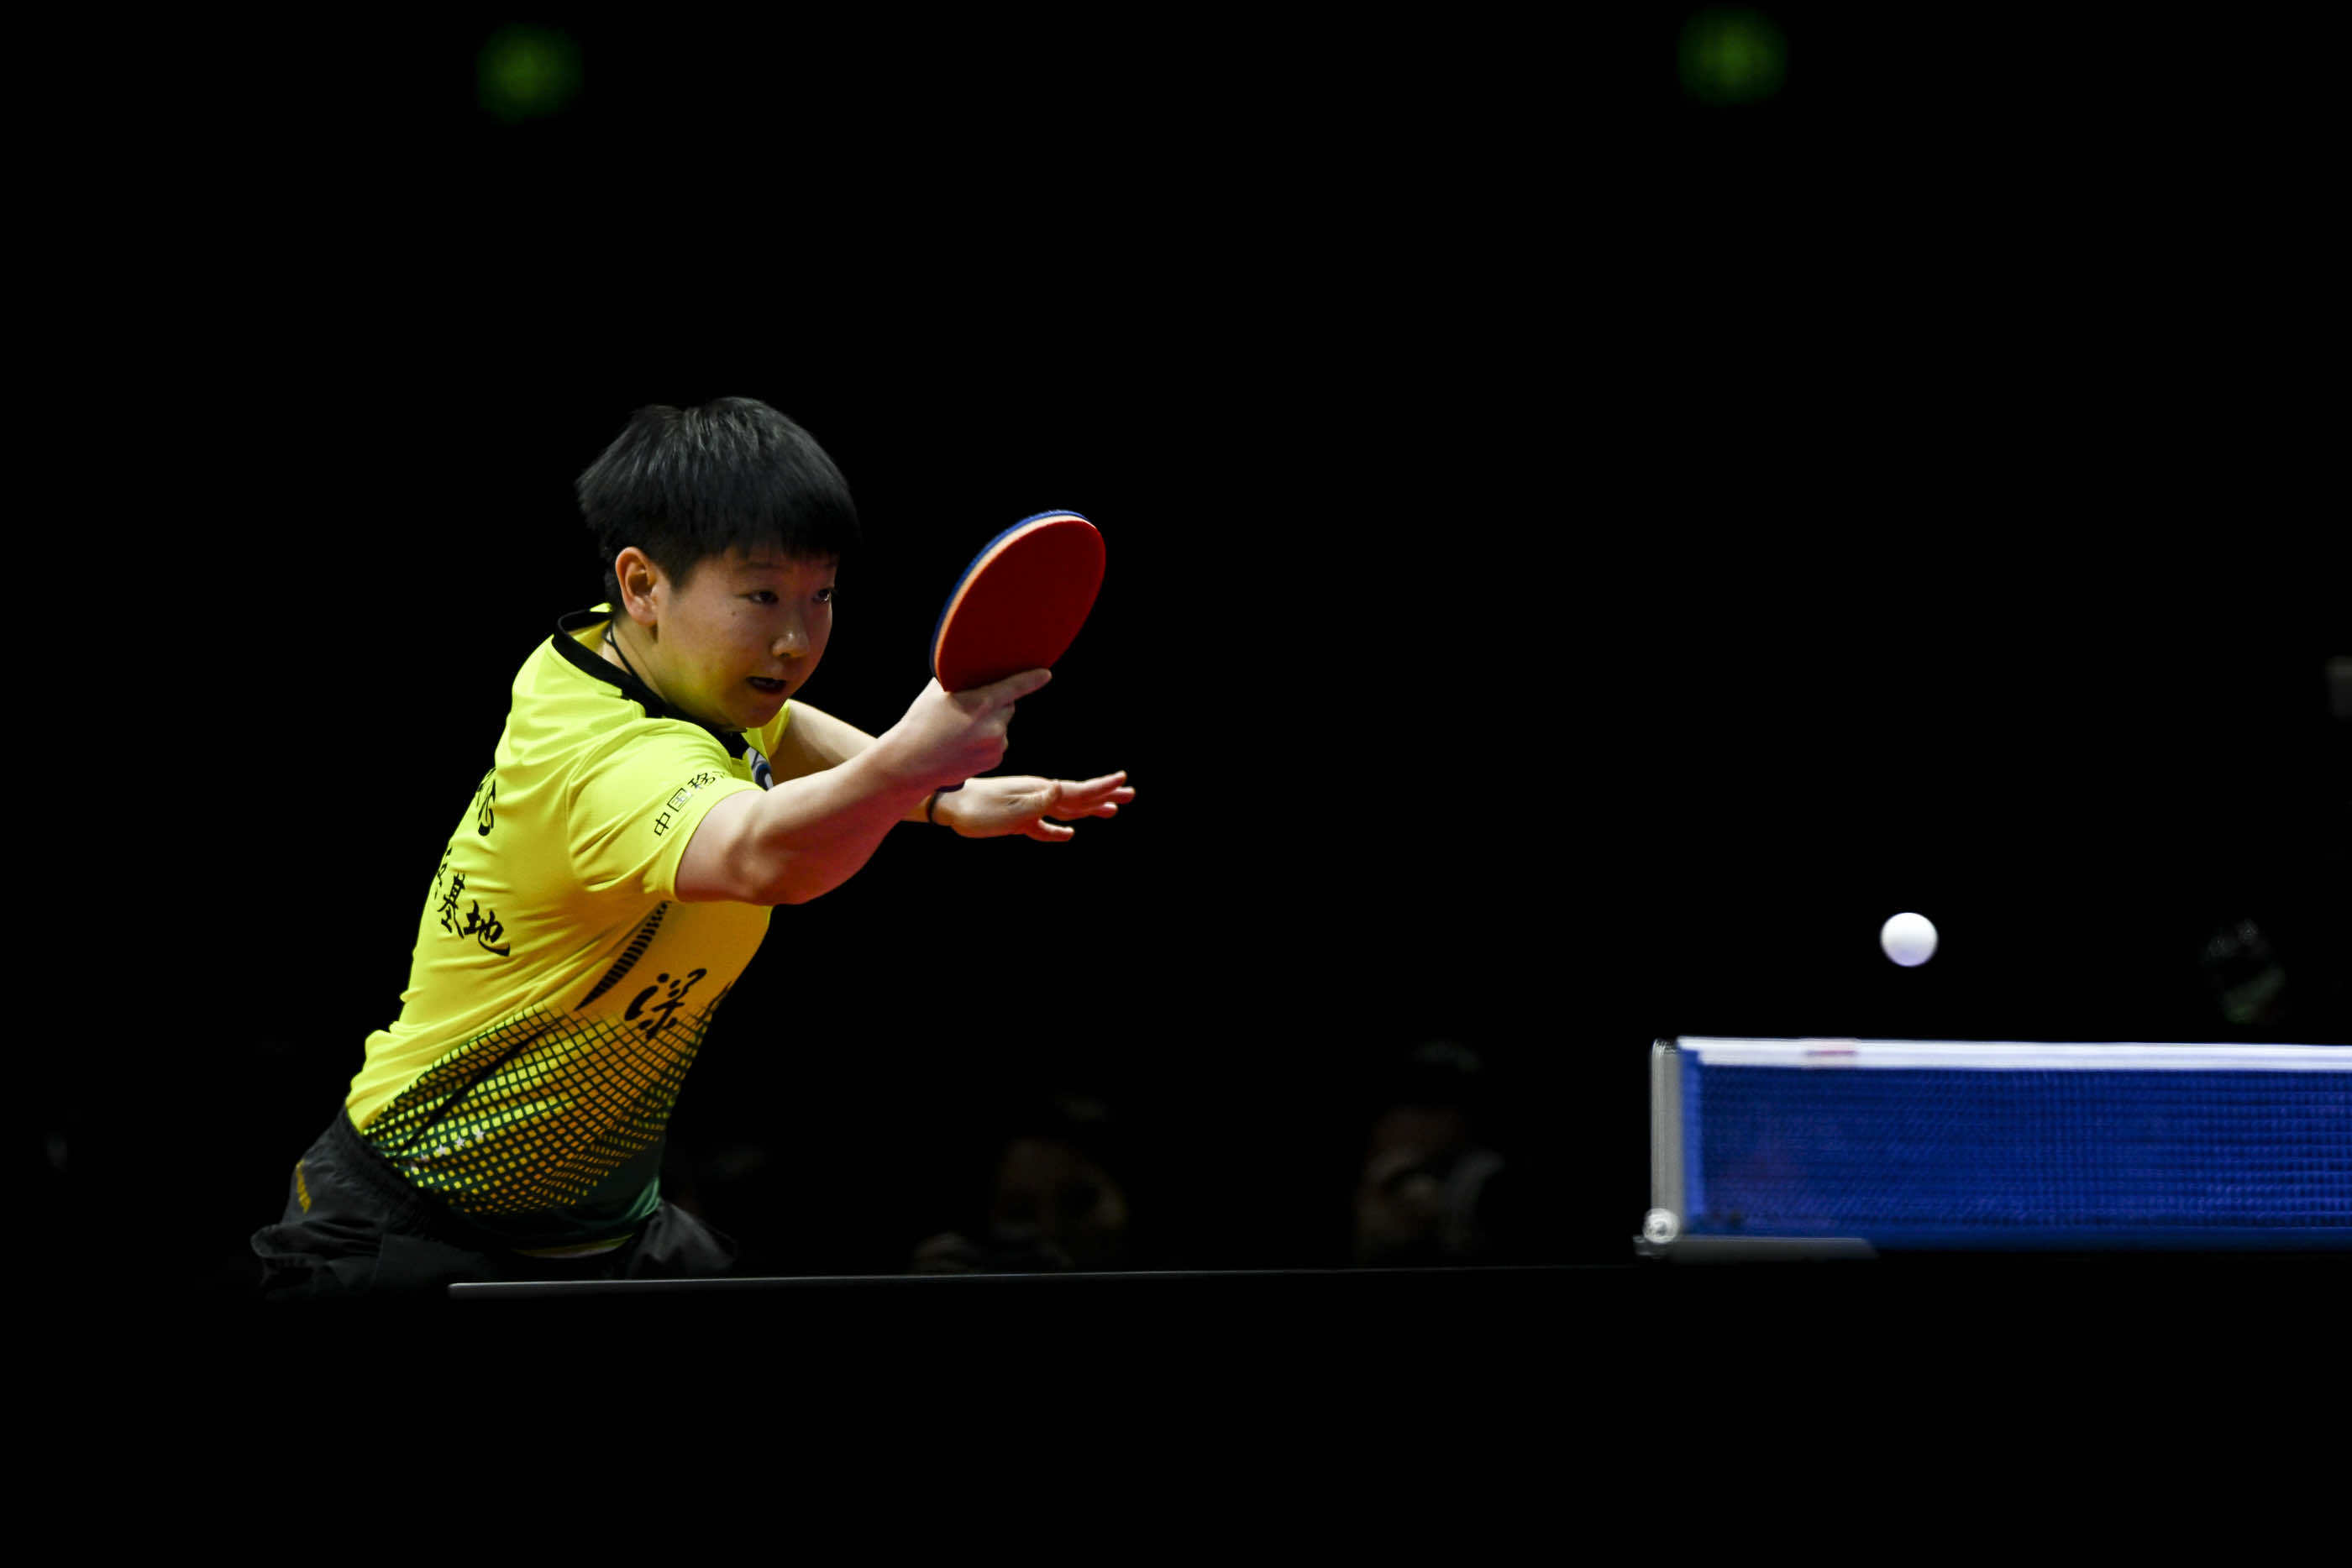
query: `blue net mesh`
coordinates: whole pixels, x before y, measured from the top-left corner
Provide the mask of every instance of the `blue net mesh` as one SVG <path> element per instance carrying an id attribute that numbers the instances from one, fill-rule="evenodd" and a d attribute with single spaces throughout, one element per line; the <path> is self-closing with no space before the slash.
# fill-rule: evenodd
<path id="1" fill-rule="evenodd" d="M 2160 1237 L 2352 1239 L 2352 1071 L 1819 1069 L 1709 1065 L 1687 1053 L 1681 1063 L 1688 1231 L 1718 1235 L 1861 1237 L 1888 1242 L 2004 1245 L 2028 1239 L 2087 1243 Z"/>

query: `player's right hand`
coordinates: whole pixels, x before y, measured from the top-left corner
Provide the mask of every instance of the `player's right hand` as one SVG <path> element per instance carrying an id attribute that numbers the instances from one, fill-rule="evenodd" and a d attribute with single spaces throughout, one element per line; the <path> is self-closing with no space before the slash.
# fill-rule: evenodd
<path id="1" fill-rule="evenodd" d="M 993 684 L 957 693 L 947 693 L 935 679 L 928 684 L 893 730 L 904 754 L 898 768 L 902 775 L 928 789 L 942 788 L 990 771 L 1003 760 L 1008 743 L 1008 729 L 1017 701 L 1042 688 L 1052 678 L 1049 669 L 1023 672 Z"/>

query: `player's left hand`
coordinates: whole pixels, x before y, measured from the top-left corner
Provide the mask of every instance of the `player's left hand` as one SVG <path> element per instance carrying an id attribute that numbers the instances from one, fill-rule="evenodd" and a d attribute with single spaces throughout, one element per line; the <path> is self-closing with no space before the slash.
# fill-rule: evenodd
<path id="1" fill-rule="evenodd" d="M 1123 771 L 1084 781 L 1059 780 L 1026 776 L 970 778 L 961 789 L 938 797 L 933 811 L 934 821 L 968 838 L 1023 835 L 1049 842 L 1074 838 L 1076 829 L 1059 824 L 1087 817 L 1111 818 L 1136 795 Z"/>

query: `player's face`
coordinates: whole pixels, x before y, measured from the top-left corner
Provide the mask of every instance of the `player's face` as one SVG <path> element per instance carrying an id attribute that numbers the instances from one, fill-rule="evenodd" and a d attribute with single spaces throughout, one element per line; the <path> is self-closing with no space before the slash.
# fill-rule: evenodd
<path id="1" fill-rule="evenodd" d="M 682 591 L 671 580 L 658 615 L 656 688 L 673 704 L 723 729 L 754 729 L 768 723 L 813 674 L 830 638 L 836 561 L 790 558 L 771 547 L 747 552 L 737 549 L 703 561 Z"/>

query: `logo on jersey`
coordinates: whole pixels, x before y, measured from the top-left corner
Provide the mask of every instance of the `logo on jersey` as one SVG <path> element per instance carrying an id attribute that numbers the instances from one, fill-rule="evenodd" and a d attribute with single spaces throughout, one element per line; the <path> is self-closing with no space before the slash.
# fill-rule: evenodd
<path id="1" fill-rule="evenodd" d="M 510 946 L 500 946 L 508 939 L 505 928 L 495 910 L 484 912 L 478 897 L 471 902 L 471 906 L 461 914 L 459 906 L 465 900 L 467 873 L 452 869 L 457 846 L 454 841 L 445 852 L 431 885 L 438 899 L 435 908 L 444 930 L 460 938 L 475 937 L 484 950 L 500 957 L 509 956 Z"/>
<path id="2" fill-rule="evenodd" d="M 772 773 L 769 761 L 760 750 L 747 742 L 744 754 L 751 764 L 752 779 L 763 791 L 772 787 Z"/>
<path id="3" fill-rule="evenodd" d="M 669 798 L 655 819 L 654 831 L 656 836 L 664 835 L 675 818 L 694 794 L 702 788 L 725 777 L 722 773 L 706 770 L 691 779 Z"/>

